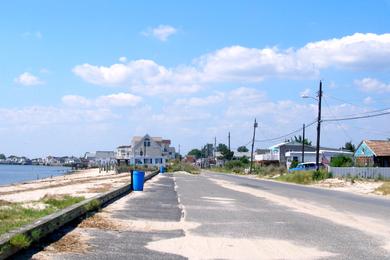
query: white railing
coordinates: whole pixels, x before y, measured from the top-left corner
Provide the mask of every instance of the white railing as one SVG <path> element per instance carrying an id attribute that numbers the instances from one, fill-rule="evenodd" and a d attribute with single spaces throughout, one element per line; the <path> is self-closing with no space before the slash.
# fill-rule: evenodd
<path id="1" fill-rule="evenodd" d="M 255 161 L 277 161 L 279 160 L 279 156 L 278 154 L 274 154 L 268 153 L 270 154 L 263 154 L 255 155 Z"/>
<path id="2" fill-rule="evenodd" d="M 351 177 L 370 178 L 374 179 L 377 178 L 390 179 L 390 167 L 334 167 L 328 166 L 328 172 L 331 172 L 334 177 Z"/>

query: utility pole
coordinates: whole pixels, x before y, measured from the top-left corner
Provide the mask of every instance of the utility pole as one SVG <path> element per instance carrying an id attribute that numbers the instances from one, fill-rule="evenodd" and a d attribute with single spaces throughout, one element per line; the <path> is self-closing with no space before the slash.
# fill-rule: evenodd
<path id="1" fill-rule="evenodd" d="M 302 140 L 303 138 L 302 143 L 302 154 L 301 158 L 302 156 L 302 161 L 300 162 L 304 163 L 304 158 L 305 142 L 305 124 L 303 124 L 303 133 L 302 137 L 303 135 Z"/>
<path id="2" fill-rule="evenodd" d="M 231 151 L 230 148 L 230 130 L 228 133 L 228 145 L 229 153 Z"/>
<path id="3" fill-rule="evenodd" d="M 216 142 L 217 144 L 216 138 L 215 136 L 214 141 L 214 149 L 213 153 L 214 151 L 213 155 L 214 153 L 214 159 L 216 157 L 216 153 L 217 147 Z"/>
<path id="4" fill-rule="evenodd" d="M 251 174 L 252 173 L 253 163 L 253 155 L 254 149 L 255 135 L 256 127 L 257 129 L 258 125 L 256 121 L 256 117 L 254 121 L 253 137 L 252 141 L 251 154 L 250 169 L 249 173 Z"/>
<path id="5" fill-rule="evenodd" d="M 317 133 L 316 152 L 316 168 L 317 172 L 319 169 L 319 157 L 320 143 L 320 139 L 321 121 L 321 104 L 323 92 L 322 91 L 322 82 L 320 81 L 318 96 L 318 110 Z"/>

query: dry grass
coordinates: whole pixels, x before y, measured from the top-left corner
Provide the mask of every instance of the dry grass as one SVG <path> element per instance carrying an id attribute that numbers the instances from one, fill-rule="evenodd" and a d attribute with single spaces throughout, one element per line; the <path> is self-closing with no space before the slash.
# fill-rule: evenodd
<path id="1" fill-rule="evenodd" d="M 384 183 L 374 191 L 377 193 L 379 193 L 383 195 L 390 195 L 390 182 L 384 182 Z"/>
<path id="2" fill-rule="evenodd" d="M 114 220 L 107 217 L 105 217 L 100 214 L 96 214 L 92 216 L 88 218 L 87 218 L 80 223 L 78 227 L 83 228 L 93 228 L 107 230 L 121 230 L 121 226 L 113 223 L 115 223 L 115 221 Z"/>
<path id="3" fill-rule="evenodd" d="M 110 190 L 111 190 L 112 186 L 113 185 L 109 183 L 105 183 L 98 186 L 92 188 L 88 188 L 88 193 L 101 193 L 106 192 Z"/>
<path id="4" fill-rule="evenodd" d="M 75 253 L 86 253 L 88 250 L 90 246 L 88 245 L 87 240 L 85 236 L 78 232 L 74 232 L 67 234 L 64 236 L 59 240 L 51 244 L 43 250 L 48 252 Z"/>
<path id="5" fill-rule="evenodd" d="M 14 203 L 5 200 L 1 200 L 0 198 L 0 207 L 3 206 L 9 206 L 13 204 Z"/>

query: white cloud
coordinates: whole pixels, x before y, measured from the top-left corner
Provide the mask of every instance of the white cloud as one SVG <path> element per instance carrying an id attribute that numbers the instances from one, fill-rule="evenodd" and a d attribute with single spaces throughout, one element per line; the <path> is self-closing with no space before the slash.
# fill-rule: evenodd
<path id="1" fill-rule="evenodd" d="M 43 84 L 44 82 L 40 80 L 37 76 L 35 76 L 32 74 L 28 72 L 24 72 L 16 78 L 15 79 L 14 81 L 19 84 L 26 86 L 30 86 L 39 85 Z"/>
<path id="2" fill-rule="evenodd" d="M 380 81 L 376 79 L 370 78 L 362 78 L 364 79 L 357 80 L 356 79 L 355 84 L 359 86 L 361 90 L 365 91 L 366 92 L 370 92 L 385 93 L 390 92 L 390 84 L 385 83 Z"/>
<path id="3" fill-rule="evenodd" d="M 311 89 L 308 88 L 306 89 L 300 93 L 301 98 L 302 97 L 306 97 L 311 95 Z"/>
<path id="4" fill-rule="evenodd" d="M 88 64 L 79 65 L 73 68 L 73 72 L 88 82 L 99 85 L 114 86 L 121 86 L 125 85 L 130 86 L 136 91 L 141 92 L 147 95 L 152 95 L 168 93 L 192 93 L 198 91 L 200 87 L 197 83 L 198 82 L 196 72 L 194 69 L 184 67 L 180 67 L 173 69 L 168 69 L 163 66 L 157 64 L 151 60 L 137 60 L 129 62 L 126 64 L 115 64 L 109 67 L 100 66 L 95 66 Z"/>
<path id="5" fill-rule="evenodd" d="M 219 92 L 214 95 L 212 95 L 204 97 L 199 97 L 183 98 L 177 99 L 174 101 L 174 105 L 181 106 L 195 106 L 193 107 L 201 106 L 205 106 L 217 104 L 222 103 L 225 97 L 224 93 Z"/>
<path id="6" fill-rule="evenodd" d="M 128 93 L 118 93 L 102 96 L 100 96 L 95 99 L 88 99 L 84 97 L 76 95 L 67 95 L 62 97 L 62 101 L 66 106 L 73 107 L 86 107 L 95 106 L 100 108 L 117 107 L 133 107 L 137 105 L 142 101 L 141 97 Z"/>
<path id="7" fill-rule="evenodd" d="M 127 57 L 123 56 L 118 59 L 118 60 L 123 63 L 126 63 L 127 61 Z"/>
<path id="8" fill-rule="evenodd" d="M 106 106 L 115 107 L 124 107 L 129 106 L 133 107 L 139 104 L 142 100 L 142 98 L 138 96 L 128 93 L 116 93 L 118 94 L 113 94 L 105 96 L 100 96 L 100 97 L 96 99 L 96 105 L 102 107 Z"/>
<path id="9" fill-rule="evenodd" d="M 42 33 L 40 31 L 36 31 L 34 32 L 24 32 L 22 35 L 23 38 L 29 38 L 42 39 L 43 37 Z"/>
<path id="10" fill-rule="evenodd" d="M 306 79 L 316 77 L 321 69 L 334 68 L 341 69 L 390 70 L 390 34 L 357 34 L 340 38 L 308 43 L 300 49 L 292 49 L 280 50 L 276 47 L 259 49 L 236 46 L 226 47 L 204 55 L 194 60 L 190 65 L 168 68 L 151 60 L 134 60 L 124 64 L 114 64 L 110 66 L 97 66 L 88 64 L 78 65 L 73 68 L 73 72 L 87 82 L 98 85 L 111 86 L 129 86 L 135 91 L 150 95 L 173 93 L 193 93 L 203 88 L 208 84 L 228 82 L 258 82 L 271 77 L 275 77 L 295 79 Z"/>
<path id="11" fill-rule="evenodd" d="M 89 106 L 93 103 L 90 100 L 84 97 L 76 95 L 67 95 L 62 97 L 62 101 L 65 105 L 73 107 L 80 107 Z"/>
<path id="12" fill-rule="evenodd" d="M 145 32 L 143 32 L 143 35 L 148 36 L 152 36 L 163 42 L 168 40 L 169 37 L 177 33 L 177 29 L 169 25 L 160 25 L 156 27 L 149 29 Z"/>
<path id="13" fill-rule="evenodd" d="M 363 102 L 365 105 L 369 105 L 373 103 L 373 98 L 369 96 L 365 98 L 364 98 Z"/>

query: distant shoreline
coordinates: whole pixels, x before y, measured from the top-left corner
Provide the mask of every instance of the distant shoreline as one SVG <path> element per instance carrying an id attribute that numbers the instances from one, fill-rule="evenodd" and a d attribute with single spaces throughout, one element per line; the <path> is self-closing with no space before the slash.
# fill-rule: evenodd
<path id="1" fill-rule="evenodd" d="M 40 181 L 46 181 L 56 177 L 68 175 L 78 172 L 78 170 L 71 169 L 73 167 L 63 166 L 35 165 L 30 165 L 8 164 L 0 164 L 0 177 L 5 182 L 0 183 L 0 187 L 33 183 Z"/>

